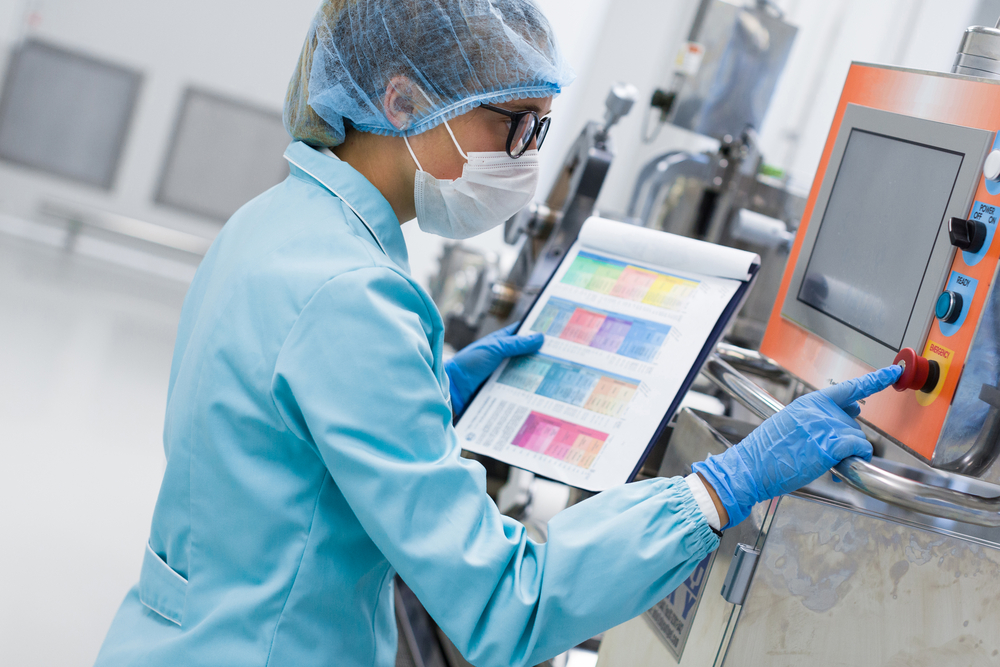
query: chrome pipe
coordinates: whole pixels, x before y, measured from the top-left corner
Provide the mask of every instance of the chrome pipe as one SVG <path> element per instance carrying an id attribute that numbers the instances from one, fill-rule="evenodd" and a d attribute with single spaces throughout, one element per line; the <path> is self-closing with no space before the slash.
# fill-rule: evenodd
<path id="1" fill-rule="evenodd" d="M 684 151 L 672 151 L 655 158 L 646 164 L 641 170 L 632 193 L 627 211 L 628 219 L 643 226 L 649 226 L 653 213 L 653 207 L 659 194 L 664 188 L 669 189 L 681 177 L 697 176 L 705 177 L 709 163 L 709 157 L 704 154 L 697 154 Z"/>

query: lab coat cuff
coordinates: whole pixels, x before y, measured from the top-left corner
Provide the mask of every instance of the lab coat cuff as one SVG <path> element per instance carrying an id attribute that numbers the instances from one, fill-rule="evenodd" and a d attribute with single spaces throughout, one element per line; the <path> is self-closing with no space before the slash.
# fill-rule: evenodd
<path id="1" fill-rule="evenodd" d="M 690 489 L 691 493 L 703 515 L 714 532 L 719 532 L 721 528 L 721 521 L 717 510 L 704 483 L 695 472 L 685 477 L 685 481 Z"/>

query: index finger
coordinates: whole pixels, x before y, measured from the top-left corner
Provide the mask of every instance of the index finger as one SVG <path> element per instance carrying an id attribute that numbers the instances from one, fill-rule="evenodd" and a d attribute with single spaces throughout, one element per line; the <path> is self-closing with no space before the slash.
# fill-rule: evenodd
<path id="1" fill-rule="evenodd" d="M 855 402 L 882 391 L 893 385 L 899 378 L 902 372 L 902 368 L 894 365 L 842 383 L 823 389 L 822 393 L 831 399 L 839 406 L 843 408 Z"/>

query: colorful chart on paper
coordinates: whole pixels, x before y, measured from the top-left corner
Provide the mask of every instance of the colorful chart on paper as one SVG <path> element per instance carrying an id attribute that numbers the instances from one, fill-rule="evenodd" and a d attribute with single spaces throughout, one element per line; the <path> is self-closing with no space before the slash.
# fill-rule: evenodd
<path id="1" fill-rule="evenodd" d="M 549 299 L 530 329 L 534 331 L 641 361 L 652 363 L 670 331 L 670 326 L 603 311 L 554 297 Z"/>
<path id="2" fill-rule="evenodd" d="M 539 354 L 512 358 L 497 379 L 499 383 L 598 413 L 617 418 L 623 415 L 625 409 L 639 387 L 639 381 Z"/>
<path id="3" fill-rule="evenodd" d="M 700 282 L 640 267 L 580 251 L 560 282 L 603 294 L 671 310 L 681 310 Z"/>
<path id="4" fill-rule="evenodd" d="M 518 447 L 546 455 L 576 466 L 589 469 L 600 452 L 609 435 L 536 412 L 531 412 L 513 440 L 512 444 Z"/>

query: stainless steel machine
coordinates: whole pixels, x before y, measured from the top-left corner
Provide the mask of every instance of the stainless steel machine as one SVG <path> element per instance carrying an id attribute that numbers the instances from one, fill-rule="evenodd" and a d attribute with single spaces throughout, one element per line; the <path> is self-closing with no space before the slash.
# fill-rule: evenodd
<path id="1" fill-rule="evenodd" d="M 647 613 L 604 634 L 598 665 L 810 666 L 1000 665 L 1000 424 L 1000 242 L 996 234 L 1000 208 L 1000 57 L 1000 30 L 974 27 L 965 35 L 952 74 L 860 64 L 851 67 L 809 199 L 767 325 L 760 352 L 721 348 L 702 373 L 757 420 L 739 420 L 681 411 L 658 472 L 666 477 L 690 472 L 690 464 L 739 441 L 754 426 L 800 394 L 896 362 L 906 369 L 897 386 L 865 401 L 860 420 L 877 453 L 870 463 L 853 457 L 839 464 L 833 473 L 795 493 L 756 507 L 746 522 L 725 532 L 721 547 L 678 590 Z"/>
<path id="2" fill-rule="evenodd" d="M 753 130 L 747 129 L 737 138 L 727 137 L 715 153 L 667 152 L 644 166 L 634 189 L 627 215 L 635 224 L 748 250 L 762 256 L 762 268 L 754 288 L 727 337 L 731 342 L 753 349 L 759 348 L 770 310 L 774 302 L 806 199 L 789 191 L 786 183 L 765 173 Z"/>

